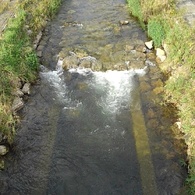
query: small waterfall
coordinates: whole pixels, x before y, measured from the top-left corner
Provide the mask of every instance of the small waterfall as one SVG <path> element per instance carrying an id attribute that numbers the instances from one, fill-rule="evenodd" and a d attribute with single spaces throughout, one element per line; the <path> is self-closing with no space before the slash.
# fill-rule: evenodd
<path id="1" fill-rule="evenodd" d="M 105 72 L 100 72 L 102 71 L 97 72 L 90 69 L 84 68 L 79 68 L 67 70 L 69 74 L 79 74 L 82 81 L 83 77 L 85 83 L 88 87 L 93 89 L 96 93 L 100 95 L 100 98 L 97 98 L 97 103 L 106 113 L 114 114 L 121 109 L 128 109 L 131 102 L 131 93 L 137 85 L 137 77 L 145 75 L 147 72 L 145 67 L 142 69 L 134 69 L 123 71 L 110 70 Z M 65 79 L 66 81 L 67 72 L 62 70 L 62 60 L 58 60 L 58 62 L 56 66 L 56 70 L 50 72 L 46 67 L 41 66 L 42 72 L 40 73 L 41 77 L 47 81 L 53 88 L 56 94 L 56 100 L 57 100 L 64 104 L 64 108 L 68 108 L 72 109 L 72 105 L 74 101 L 75 107 L 82 104 L 81 100 L 71 100 L 70 93 L 72 92 L 67 89 Z M 71 103 L 71 106 L 66 105 Z"/>

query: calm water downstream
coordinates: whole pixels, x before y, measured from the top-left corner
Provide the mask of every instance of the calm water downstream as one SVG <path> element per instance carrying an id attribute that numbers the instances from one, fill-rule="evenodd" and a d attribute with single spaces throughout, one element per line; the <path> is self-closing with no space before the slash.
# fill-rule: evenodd
<path id="1" fill-rule="evenodd" d="M 174 138 L 170 130 L 173 120 L 166 116 L 160 104 L 159 90 L 162 84 L 162 76 L 157 66 L 153 65 L 146 69 L 145 62 L 148 57 L 151 61 L 152 53 L 147 55 L 140 50 L 147 38 L 137 23 L 129 15 L 125 0 L 64 0 L 59 13 L 46 29 L 38 50 L 42 50 L 40 77 L 39 83 L 33 87 L 31 95 L 25 107 L 21 112 L 22 122 L 14 143 L 13 149 L 7 157 L 7 163 L 5 171 L 0 172 L 0 194 L 21 195 L 40 195 L 44 194 L 53 195 L 112 195 L 117 194 L 126 195 L 171 195 L 180 194 L 185 180 L 186 172 L 182 165 L 184 158 L 178 139 Z M 71 54 L 78 57 L 85 66 L 90 66 L 92 61 L 101 66 L 104 71 L 92 71 L 88 69 L 77 69 L 73 67 L 68 71 L 63 71 L 61 64 L 63 58 L 70 59 Z M 129 20 L 128 25 L 121 25 L 119 21 Z"/>

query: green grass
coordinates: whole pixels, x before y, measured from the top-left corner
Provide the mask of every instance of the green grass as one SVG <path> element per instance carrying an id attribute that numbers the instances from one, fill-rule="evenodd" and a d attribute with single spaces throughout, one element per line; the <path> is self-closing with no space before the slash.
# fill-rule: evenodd
<path id="1" fill-rule="evenodd" d="M 16 78 L 20 78 L 24 81 L 32 82 L 36 78 L 36 74 L 38 65 L 38 63 L 35 52 L 31 49 L 29 40 L 24 30 L 25 18 L 25 11 L 19 11 L 16 18 L 9 21 L 8 27 L 5 31 L 0 42 L 0 69 L 1 73 L 0 84 L 0 115 L 1 121 L 0 130 L 3 134 L 7 136 L 9 142 L 13 141 L 13 136 L 15 132 L 15 127 L 16 121 L 13 116 L 11 110 L 11 104 L 13 100 L 12 93 L 15 87 L 11 84 Z"/>
<path id="2" fill-rule="evenodd" d="M 183 19 L 182 14 L 175 9 L 175 2 L 172 0 L 167 0 L 163 1 L 157 0 L 146 1 L 142 0 L 127 0 L 132 14 L 139 19 L 141 24 L 144 22 L 146 26 L 145 28 L 147 31 L 149 37 L 154 40 L 155 47 L 165 47 L 166 44 L 167 60 L 159 66 L 167 77 L 164 89 L 165 96 L 164 97 L 165 102 L 171 103 L 177 108 L 179 117 L 178 120 L 181 121 L 182 126 L 181 130 L 187 137 L 185 140 L 188 146 L 189 174 L 187 181 L 188 190 L 189 194 L 195 195 L 195 107 L 194 103 L 195 97 L 195 40 L 194 36 L 195 32 L 194 28 L 188 26 Z M 135 13 L 136 10 L 139 10 L 138 14 Z"/>
<path id="3" fill-rule="evenodd" d="M 30 81 L 35 78 L 34 76 L 35 71 L 37 71 L 38 63 L 35 53 L 31 47 L 30 48 L 31 45 L 26 33 L 25 33 L 24 29 L 25 19 L 25 12 L 21 11 L 20 10 L 17 16 L 17 17 L 11 20 L 10 23 L 5 31 L 3 35 L 3 39 L 0 43 L 1 48 L 0 53 L 1 70 L 8 73 L 13 74 L 24 79 L 25 80 Z"/>
<path id="4" fill-rule="evenodd" d="M 164 29 L 165 29 L 164 24 L 164 20 L 162 20 L 158 18 L 152 18 L 152 19 L 148 21 L 147 29 L 148 35 L 154 42 L 155 47 L 159 47 L 163 44 L 162 43 L 166 36 L 166 33 Z"/>
<path id="5" fill-rule="evenodd" d="M 28 22 L 29 23 L 27 23 L 29 27 L 33 32 L 32 38 L 34 38 L 39 31 L 46 25 L 46 21 L 54 16 L 61 3 L 61 0 L 33 0 L 25 0 L 21 2 L 20 7 L 26 11 L 26 13 L 29 13 L 26 18 Z"/>
<path id="6" fill-rule="evenodd" d="M 133 15 L 139 19 L 141 22 L 143 19 L 141 9 L 141 5 L 140 1 L 134 0 L 130 0 L 132 1 L 128 1 L 128 3 L 130 10 L 132 14 Z"/>

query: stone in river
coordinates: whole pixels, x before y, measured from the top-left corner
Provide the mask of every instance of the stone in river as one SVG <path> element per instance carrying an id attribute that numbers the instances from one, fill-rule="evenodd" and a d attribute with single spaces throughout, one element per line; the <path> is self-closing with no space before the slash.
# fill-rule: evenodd
<path id="1" fill-rule="evenodd" d="M 3 145 L 0 145 L 0 155 L 2 156 L 8 153 L 8 151 L 9 151 L 7 147 Z"/>

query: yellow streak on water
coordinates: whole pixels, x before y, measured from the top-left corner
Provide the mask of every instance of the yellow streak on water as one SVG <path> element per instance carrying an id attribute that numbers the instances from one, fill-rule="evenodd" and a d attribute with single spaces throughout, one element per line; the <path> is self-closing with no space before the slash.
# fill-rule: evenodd
<path id="1" fill-rule="evenodd" d="M 146 195 L 156 195 L 158 194 L 155 179 L 155 175 L 152 160 L 150 148 L 149 144 L 149 140 L 146 129 L 144 117 L 141 109 L 140 96 L 139 92 L 134 93 L 134 100 L 131 113 L 133 124 L 133 131 L 135 140 L 137 156 L 140 167 L 140 175 L 141 177 L 143 194 Z"/>

